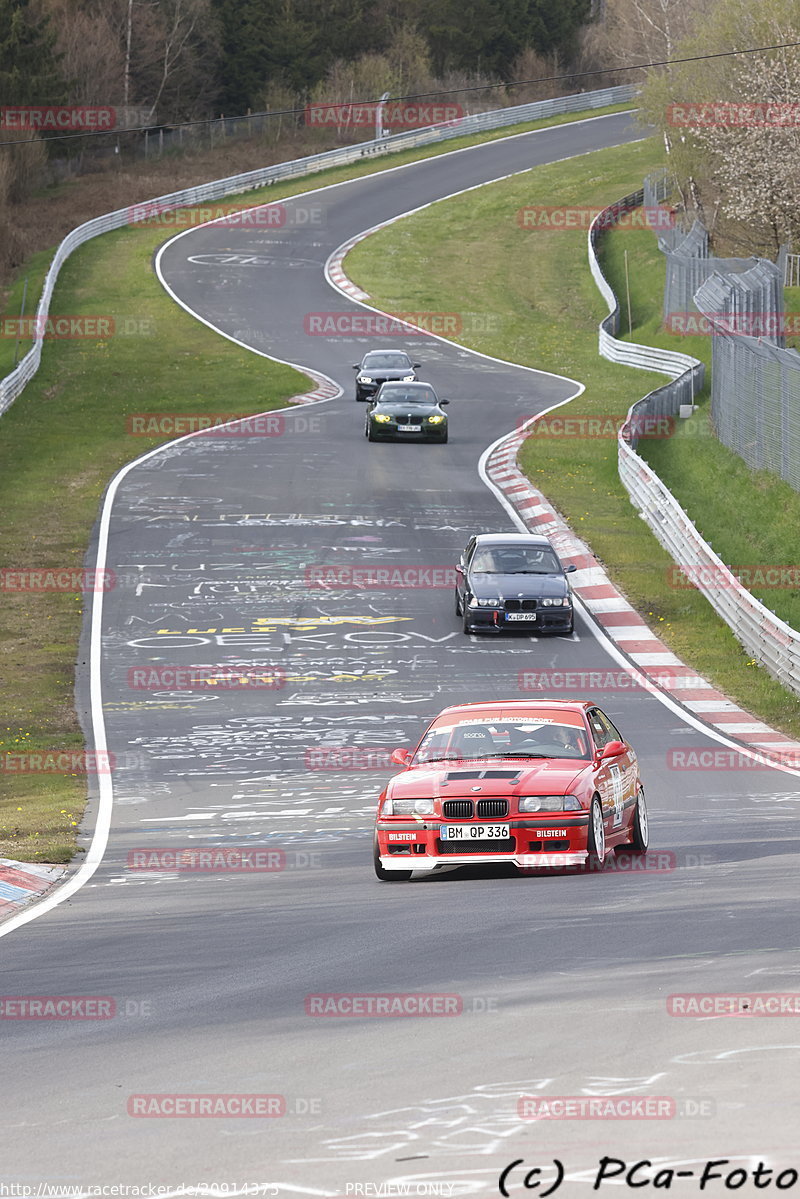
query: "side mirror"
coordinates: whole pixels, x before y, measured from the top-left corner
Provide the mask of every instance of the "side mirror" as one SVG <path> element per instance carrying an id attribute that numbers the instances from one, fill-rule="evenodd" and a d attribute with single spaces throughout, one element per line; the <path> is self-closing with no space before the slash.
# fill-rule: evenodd
<path id="1" fill-rule="evenodd" d="M 421 364 L 419 363 L 412 363 L 412 365 L 415 370 L 420 369 L 421 369 Z"/>
<path id="2" fill-rule="evenodd" d="M 443 406 L 447 405 L 451 402 L 447 399 L 441 399 L 439 402 L 440 405 Z"/>
<path id="3" fill-rule="evenodd" d="M 617 740 L 613 740 L 605 745 L 600 755 L 600 761 L 618 757 L 624 754 L 627 748 L 624 742 Z"/>
<path id="4" fill-rule="evenodd" d="M 352 369 L 356 370 L 360 370 L 360 364 L 353 364 L 353 365 Z"/>
<path id="5" fill-rule="evenodd" d="M 573 563 L 572 563 L 564 568 L 564 573 L 572 573 L 577 570 L 577 566 Z"/>
<path id="6" fill-rule="evenodd" d="M 404 748 L 395 748 L 390 755 L 390 762 L 400 765 L 409 765 L 411 758 L 411 754 L 409 750 Z"/>

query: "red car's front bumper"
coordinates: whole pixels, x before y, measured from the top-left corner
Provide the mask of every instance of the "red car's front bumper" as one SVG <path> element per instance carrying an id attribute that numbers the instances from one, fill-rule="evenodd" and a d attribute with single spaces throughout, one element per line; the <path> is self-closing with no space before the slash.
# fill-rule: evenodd
<path id="1" fill-rule="evenodd" d="M 508 862 L 520 868 L 550 868 L 584 864 L 587 858 L 588 812 L 571 812 L 567 814 L 549 814 L 544 818 L 514 818 L 496 821 L 446 821 L 438 817 L 412 818 L 404 817 L 379 819 L 376 825 L 380 863 L 385 870 L 430 870 L 445 866 Z M 447 840 L 440 837 L 442 825 L 476 828 L 485 823 L 508 826 L 508 838 L 488 840 Z"/>

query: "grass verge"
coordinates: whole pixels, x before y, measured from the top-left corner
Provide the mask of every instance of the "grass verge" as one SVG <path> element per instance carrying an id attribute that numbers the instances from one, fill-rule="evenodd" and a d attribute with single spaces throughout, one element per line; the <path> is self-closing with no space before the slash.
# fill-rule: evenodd
<path id="1" fill-rule="evenodd" d="M 517 212 L 532 204 L 600 207 L 639 187 L 644 174 L 661 164 L 656 141 L 647 141 L 548 166 L 435 205 L 384 229 L 355 247 L 347 257 L 346 272 L 380 307 L 392 312 L 427 310 L 463 313 L 463 296 L 482 317 L 486 333 L 472 332 L 466 345 L 494 356 L 570 376 L 583 382 L 587 390 L 570 405 L 570 416 L 620 416 L 649 390 L 664 383 L 663 376 L 613 365 L 598 357 L 597 324 L 606 311 L 588 270 L 585 231 L 532 231 L 519 227 Z M 618 477 L 615 438 L 549 439 L 533 434 L 520 453 L 520 466 L 587 542 L 635 607 L 674 651 L 733 698 L 770 723 L 800 737 L 800 703 L 750 659 L 704 598 L 695 590 L 675 590 L 668 581 L 672 561 L 638 517 Z M 705 338 L 678 338 L 659 331 L 664 265 L 651 232 L 627 230 L 606 238 L 605 258 L 612 284 L 624 296 L 624 251 L 628 250 L 634 340 L 668 345 L 707 358 L 710 348 Z M 664 454 L 679 455 L 679 441 L 702 448 L 708 438 L 692 438 L 688 428 L 672 441 L 640 443 L 659 471 Z M 733 500 L 736 486 L 759 486 L 743 466 L 738 476 L 731 472 L 731 492 L 716 505 L 720 515 L 740 510 Z M 700 498 L 690 511 L 705 532 Z M 466 329 L 479 330 L 480 323 L 463 321 Z M 765 493 L 765 512 L 775 492 Z M 715 471 L 708 470 L 708 483 L 713 486 Z M 779 558 L 758 558 L 744 560 L 787 561 Z"/>
<path id="2" fill-rule="evenodd" d="M 0 449 L 0 567 L 11 569 L 81 567 L 100 499 L 110 477 L 128 461 L 165 440 L 161 437 L 128 437 L 125 432 L 125 418 L 138 412 L 209 413 L 229 409 L 219 397 L 236 395 L 236 414 L 269 410 L 308 386 L 306 378 L 295 371 L 252 355 L 212 333 L 173 304 L 156 281 L 150 262 L 153 252 L 175 226 L 128 228 L 104 235 L 76 251 L 62 268 L 51 308 L 54 314 L 109 315 L 136 332 L 106 340 L 47 343 L 39 373 L 3 417 Z M 73 706 L 75 659 L 85 597 L 78 593 L 15 594 L 5 590 L 0 638 L 0 685 L 4 699 L 0 719 L 0 793 L 0 856 L 22 861 L 65 863 L 75 854 L 75 837 L 86 800 L 85 778 L 79 774 L 6 769 L 30 756 L 83 750 L 83 740 Z M 587 114 L 570 115 L 457 139 L 422 150 L 409 151 L 330 170 L 236 197 L 237 206 L 276 200 L 409 162 L 531 130 L 585 119 Z M 38 253 L 18 273 L 5 305 L 8 316 L 20 316 L 24 277 L 29 278 L 24 313 L 34 314 L 52 251 Z M 14 341 L 0 338 L 0 373 L 13 367 Z M 620 104 L 588 114 L 594 116 L 630 109 Z"/>

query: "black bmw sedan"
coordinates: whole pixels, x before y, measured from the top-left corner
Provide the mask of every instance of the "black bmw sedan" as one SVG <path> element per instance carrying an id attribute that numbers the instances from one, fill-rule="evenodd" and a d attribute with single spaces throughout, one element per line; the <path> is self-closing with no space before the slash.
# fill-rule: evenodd
<path id="1" fill-rule="evenodd" d="M 355 397 L 357 401 L 367 400 L 374 395 L 382 384 L 387 381 L 396 381 L 411 382 L 417 379 L 416 370 L 420 368 L 420 363 L 413 363 L 406 352 L 392 349 L 370 351 L 365 354 L 360 364 L 354 364 L 353 369 L 357 371 Z"/>
<path id="2" fill-rule="evenodd" d="M 493 629 L 524 629 L 530 632 L 549 631 L 571 634 L 573 630 L 573 604 L 566 574 L 576 570 L 574 564 L 564 568 L 550 542 L 543 535 L 511 534 L 481 534 L 471 538 L 456 568 L 455 610 L 462 617 L 464 633 Z"/>
<path id="3" fill-rule="evenodd" d="M 365 435 L 370 441 L 391 440 L 432 441 L 443 443 L 448 441 L 448 418 L 442 407 L 450 402 L 445 399 L 439 400 L 432 386 L 426 383 L 387 383 L 382 385 L 367 411 L 365 425 Z"/>

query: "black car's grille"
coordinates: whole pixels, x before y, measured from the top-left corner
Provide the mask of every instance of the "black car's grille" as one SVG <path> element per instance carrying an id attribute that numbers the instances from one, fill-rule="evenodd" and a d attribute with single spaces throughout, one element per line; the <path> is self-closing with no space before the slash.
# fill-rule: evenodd
<path id="1" fill-rule="evenodd" d="M 477 804 L 477 816 L 481 818 L 507 817 L 508 813 L 508 801 L 505 799 L 480 799 Z"/>
<path id="2" fill-rule="evenodd" d="M 462 855 L 472 853 L 491 853 L 514 852 L 516 848 L 516 840 L 511 837 L 506 839 L 493 839 L 462 841 L 444 841 L 437 839 L 437 853 L 442 856 L 451 855 Z"/>
<path id="3" fill-rule="evenodd" d="M 505 611 L 534 611 L 538 608 L 536 599 L 526 599 L 522 600 L 516 599 L 507 599 L 504 601 Z"/>
<path id="4" fill-rule="evenodd" d="M 445 800 L 442 805 L 444 818 L 470 818 L 473 814 L 473 803 L 469 800 Z"/>

